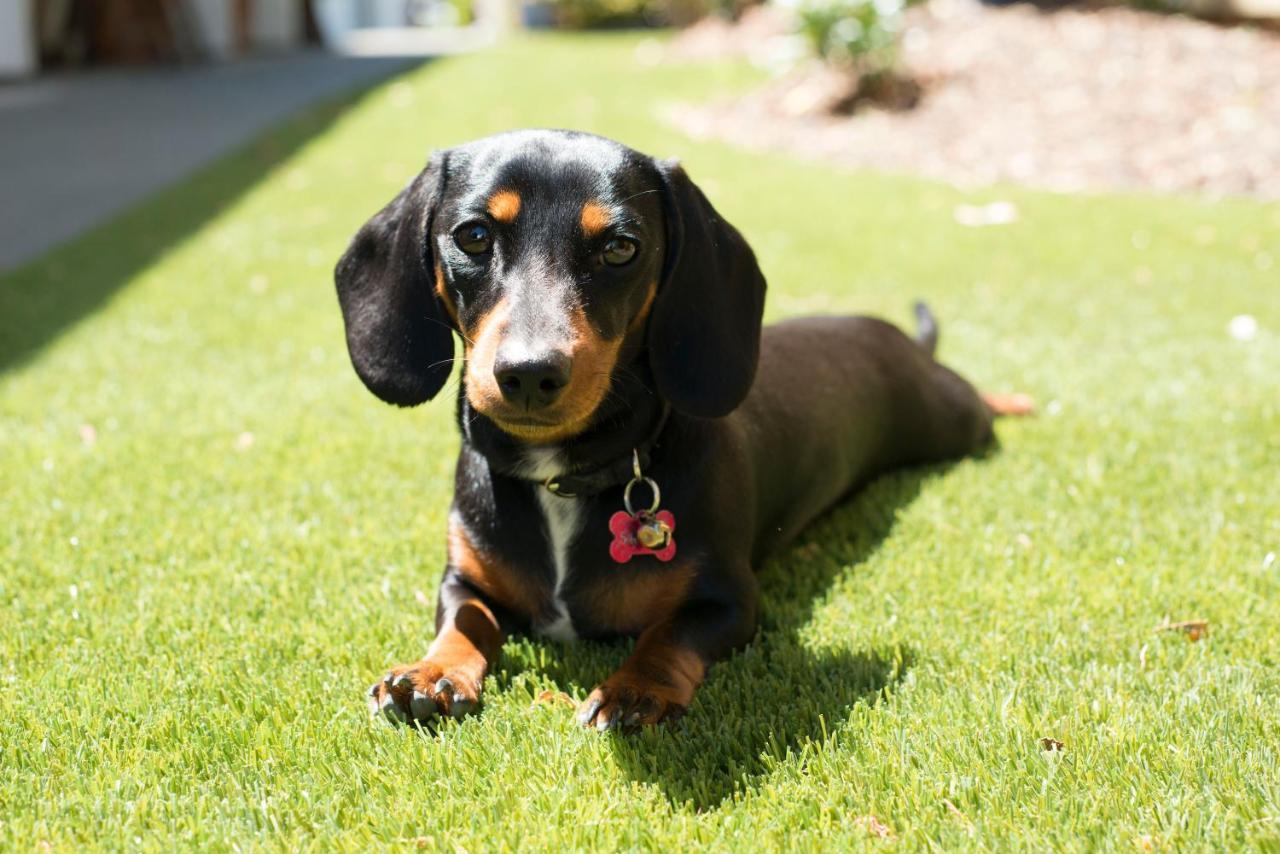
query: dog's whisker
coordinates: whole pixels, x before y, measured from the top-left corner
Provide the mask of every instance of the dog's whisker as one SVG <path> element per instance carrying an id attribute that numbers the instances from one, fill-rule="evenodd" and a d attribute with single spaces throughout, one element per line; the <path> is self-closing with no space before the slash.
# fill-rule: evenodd
<path id="1" fill-rule="evenodd" d="M 467 337 L 462 331 L 451 324 L 436 318 L 430 316 L 422 318 L 428 322 L 441 326 L 457 334 L 466 341 L 474 346 L 474 341 Z"/>
<path id="2" fill-rule="evenodd" d="M 625 198 L 620 202 L 624 203 L 626 202 L 644 195 L 663 192 L 661 188 L 656 189 L 651 189 L 639 192 Z"/>

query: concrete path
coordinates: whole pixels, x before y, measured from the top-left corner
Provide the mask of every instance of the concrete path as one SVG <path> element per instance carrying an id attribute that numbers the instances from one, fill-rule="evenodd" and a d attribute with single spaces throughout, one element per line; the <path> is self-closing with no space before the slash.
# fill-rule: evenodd
<path id="1" fill-rule="evenodd" d="M 356 58 L 310 52 L 217 65 L 59 75 L 0 86 L 0 272 L 22 264 L 248 140 L 296 110 L 318 100 L 363 88 L 423 60 L 400 58 Z"/>

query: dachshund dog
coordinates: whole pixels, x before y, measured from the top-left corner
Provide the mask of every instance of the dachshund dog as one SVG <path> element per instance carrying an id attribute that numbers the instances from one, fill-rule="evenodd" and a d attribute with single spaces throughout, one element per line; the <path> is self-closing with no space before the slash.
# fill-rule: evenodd
<path id="1" fill-rule="evenodd" d="M 627 729 L 677 718 L 688 707 L 709 666 L 750 640 L 758 626 L 756 567 L 818 515 L 872 477 L 897 467 L 960 458 L 993 442 L 992 417 L 1002 409 L 932 357 L 938 331 L 927 308 L 916 306 L 922 332 L 915 340 L 884 321 L 865 317 L 811 317 L 761 327 L 766 284 L 751 248 L 675 162 L 659 161 L 600 136 L 565 131 L 521 131 L 494 136 L 433 154 L 422 173 L 359 230 L 335 269 L 351 361 L 364 384 L 386 403 L 412 407 L 438 395 L 452 371 L 455 334 L 464 348 L 456 417 L 462 436 L 433 641 L 421 661 L 395 668 L 369 691 L 371 710 L 394 721 L 426 723 L 436 716 L 461 716 L 479 709 L 483 680 L 509 632 L 528 631 L 559 639 L 637 636 L 633 652 L 582 704 L 577 717 L 587 727 Z"/>

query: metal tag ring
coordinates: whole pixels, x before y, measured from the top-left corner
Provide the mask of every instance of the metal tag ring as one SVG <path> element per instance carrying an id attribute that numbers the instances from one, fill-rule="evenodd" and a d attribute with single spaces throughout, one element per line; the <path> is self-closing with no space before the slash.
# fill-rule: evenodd
<path id="1" fill-rule="evenodd" d="M 652 504 L 647 512 L 652 514 L 657 511 L 660 504 L 660 490 L 656 482 L 650 478 L 646 477 L 638 477 L 629 481 L 624 490 L 624 505 L 628 514 L 635 516 L 636 514 L 631 503 L 631 493 L 634 486 L 638 483 L 642 482 L 648 485 L 652 492 L 653 496 Z"/>

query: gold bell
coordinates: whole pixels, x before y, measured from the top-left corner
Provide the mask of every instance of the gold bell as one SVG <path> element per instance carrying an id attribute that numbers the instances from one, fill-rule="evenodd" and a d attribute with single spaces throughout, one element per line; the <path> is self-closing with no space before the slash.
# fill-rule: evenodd
<path id="1" fill-rule="evenodd" d="M 666 546 L 670 536 L 670 528 L 666 523 L 656 519 L 650 519 L 642 522 L 636 529 L 636 539 L 644 548 L 657 550 Z"/>

